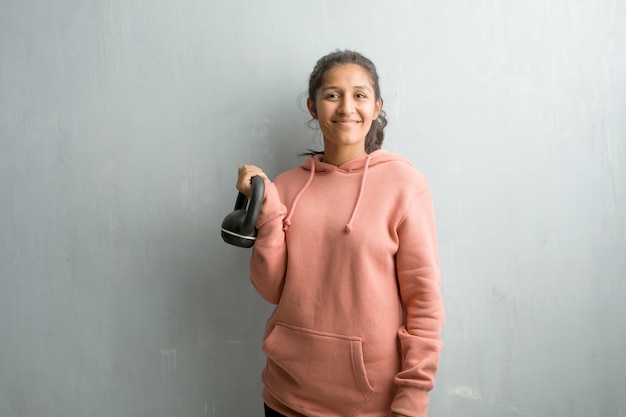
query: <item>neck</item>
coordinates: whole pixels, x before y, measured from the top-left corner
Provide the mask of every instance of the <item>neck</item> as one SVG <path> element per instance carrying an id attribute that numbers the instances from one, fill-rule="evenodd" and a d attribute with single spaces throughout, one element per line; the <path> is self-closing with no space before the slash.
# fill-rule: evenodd
<path id="1" fill-rule="evenodd" d="M 337 166 L 340 166 L 350 161 L 367 155 L 363 147 L 347 148 L 343 147 L 339 148 L 334 147 L 325 145 L 323 161 L 326 163 Z"/>

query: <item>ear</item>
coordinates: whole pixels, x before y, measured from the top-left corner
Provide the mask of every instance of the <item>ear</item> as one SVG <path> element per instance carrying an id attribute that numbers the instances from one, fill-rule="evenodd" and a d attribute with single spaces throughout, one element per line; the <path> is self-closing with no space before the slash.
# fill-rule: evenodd
<path id="1" fill-rule="evenodd" d="M 317 114 L 313 101 L 309 98 L 307 98 L 307 107 L 311 115 L 314 119 L 317 119 Z"/>
<path id="2" fill-rule="evenodd" d="M 377 119 L 379 115 L 383 105 L 383 101 L 382 98 L 380 98 L 376 100 L 376 101 L 374 113 L 374 119 Z"/>

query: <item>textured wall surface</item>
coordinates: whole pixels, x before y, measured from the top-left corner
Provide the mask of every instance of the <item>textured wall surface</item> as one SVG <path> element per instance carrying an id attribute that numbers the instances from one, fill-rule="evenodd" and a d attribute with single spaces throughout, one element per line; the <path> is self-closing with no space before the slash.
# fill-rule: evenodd
<path id="1" fill-rule="evenodd" d="M 320 144 L 318 132 L 308 128 L 303 96 L 308 75 L 318 57 L 336 48 L 355 48 L 378 64 L 389 123 L 385 148 L 406 155 L 429 178 L 436 203 L 447 319 L 441 365 L 431 400 L 432 417 L 626 416 L 626 150 L 626 2 L 620 0 L 492 1 L 323 1 L 4 0 L 0 9 L 0 416 L 126 417 L 261 416 L 260 375 L 264 360 L 260 349 L 263 326 L 272 309 L 254 291 L 247 278 L 248 251 L 223 244 L 219 235 L 220 221 L 234 206 L 236 168 L 243 163 L 256 163 L 272 175 L 300 164 L 297 154 Z"/>

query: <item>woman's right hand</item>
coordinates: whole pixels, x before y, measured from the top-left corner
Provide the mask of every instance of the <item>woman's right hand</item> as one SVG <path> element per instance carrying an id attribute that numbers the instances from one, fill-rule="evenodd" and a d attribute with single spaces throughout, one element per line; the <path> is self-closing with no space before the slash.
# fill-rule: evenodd
<path id="1" fill-rule="evenodd" d="M 236 186 L 237 190 L 239 191 L 248 197 L 250 197 L 252 193 L 252 189 L 251 180 L 253 176 L 259 176 L 263 178 L 266 183 L 270 181 L 266 174 L 259 167 L 252 165 L 242 165 L 238 171 L 238 178 Z"/>

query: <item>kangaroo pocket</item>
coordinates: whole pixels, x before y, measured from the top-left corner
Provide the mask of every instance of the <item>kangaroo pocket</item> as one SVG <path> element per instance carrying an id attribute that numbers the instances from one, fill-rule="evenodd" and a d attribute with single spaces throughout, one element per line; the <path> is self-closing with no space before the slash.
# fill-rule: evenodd
<path id="1" fill-rule="evenodd" d="M 374 391 L 368 381 L 363 360 L 362 341 L 357 337 L 350 337 L 306 329 L 278 322 L 263 344 L 263 351 L 268 359 L 263 376 L 264 384 L 271 394 L 293 410 L 312 416 L 353 416 L 368 399 Z"/>

